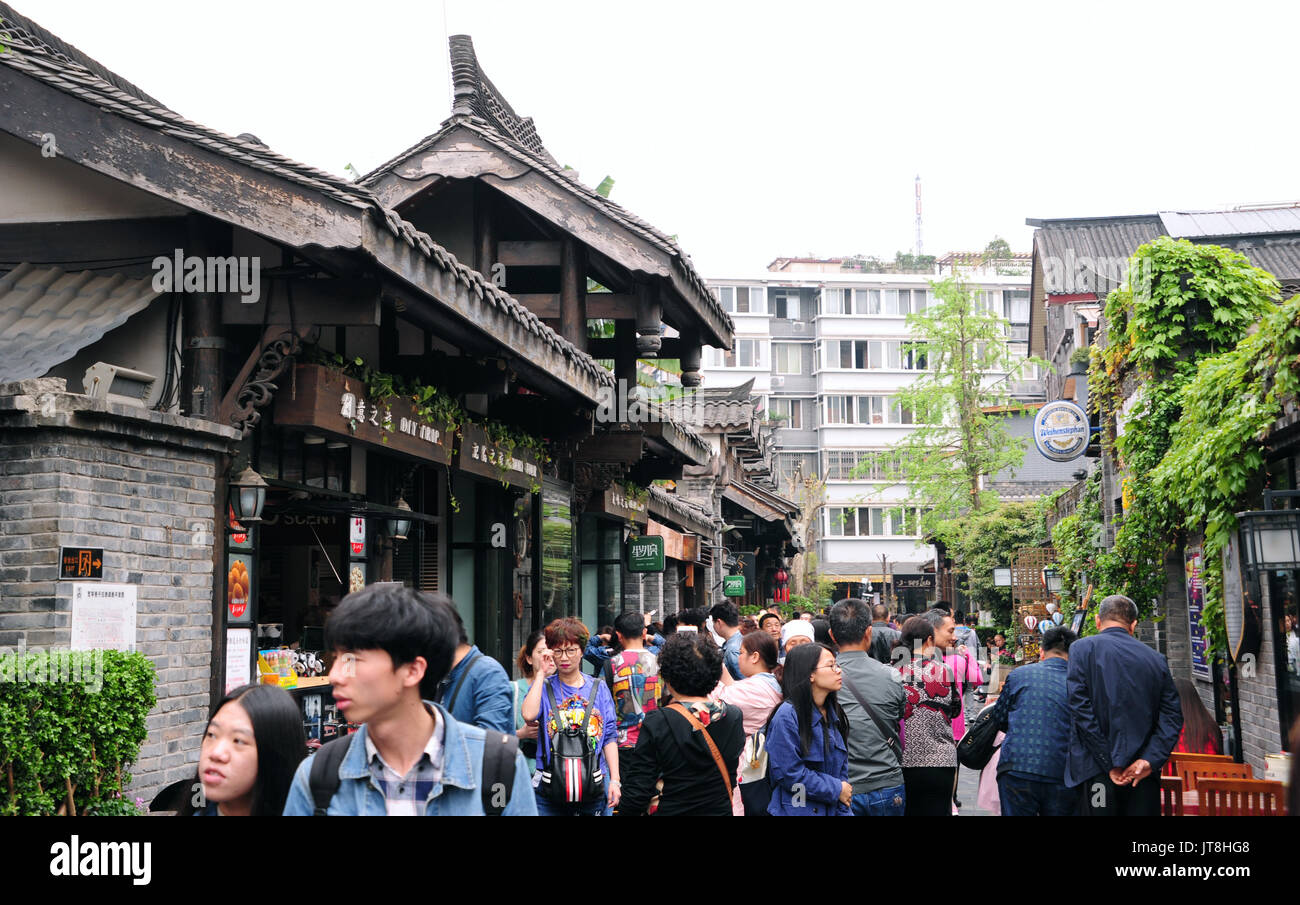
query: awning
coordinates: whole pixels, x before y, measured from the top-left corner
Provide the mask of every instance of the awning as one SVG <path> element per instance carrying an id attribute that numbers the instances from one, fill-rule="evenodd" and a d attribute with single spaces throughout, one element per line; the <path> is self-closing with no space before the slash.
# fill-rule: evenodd
<path id="1" fill-rule="evenodd" d="M 0 384 L 43 376 L 53 367 L 72 358 L 80 350 L 92 344 L 142 310 L 160 294 L 149 279 L 132 279 L 121 274 L 97 275 L 90 271 L 71 273 L 56 267 L 39 268 L 25 262 L 0 279 Z"/>

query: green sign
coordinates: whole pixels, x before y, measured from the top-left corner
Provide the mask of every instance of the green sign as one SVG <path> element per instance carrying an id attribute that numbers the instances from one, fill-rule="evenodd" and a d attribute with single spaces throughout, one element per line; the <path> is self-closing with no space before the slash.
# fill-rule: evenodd
<path id="1" fill-rule="evenodd" d="M 725 597 L 743 597 L 746 593 L 746 587 L 745 576 L 743 575 L 729 575 L 723 577 L 723 593 Z"/>
<path id="2" fill-rule="evenodd" d="M 628 571 L 633 572 L 665 572 L 665 555 L 664 538 L 660 536 L 646 536 L 638 537 L 634 536 L 629 538 L 627 547 L 628 555 Z"/>

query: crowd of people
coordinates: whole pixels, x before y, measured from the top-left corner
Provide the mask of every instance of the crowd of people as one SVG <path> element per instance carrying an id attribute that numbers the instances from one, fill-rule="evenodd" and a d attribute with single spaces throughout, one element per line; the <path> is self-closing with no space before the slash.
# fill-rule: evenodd
<path id="1" fill-rule="evenodd" d="M 334 702 L 357 730 L 307 758 L 301 716 L 288 693 L 274 686 L 244 686 L 229 693 L 214 712 L 203 740 L 193 797 L 179 813 L 206 815 L 545 815 L 944 816 L 957 813 L 958 746 L 976 709 L 972 692 L 988 680 L 974 654 L 979 642 L 962 619 L 941 605 L 898 622 L 885 607 L 850 597 L 821 615 L 799 614 L 785 622 L 777 611 L 742 618 L 733 603 L 682 612 L 653 625 L 638 612 L 624 612 L 594 635 L 576 618 L 560 618 L 525 638 L 513 682 L 503 666 L 471 644 L 451 601 L 439 595 L 380 585 L 347 596 L 326 627 Z M 1078 641 L 1070 630 L 1054 626 L 1043 637 L 1041 662 L 1016 669 L 980 715 L 1000 730 L 1001 746 L 982 774 L 980 798 L 1005 815 L 1159 813 L 1158 774 L 1173 750 L 1217 744 L 1198 715 L 1183 733 L 1185 708 L 1163 658 L 1133 637 L 1138 612 L 1129 599 L 1113 595 L 1100 604 L 1097 635 Z"/>

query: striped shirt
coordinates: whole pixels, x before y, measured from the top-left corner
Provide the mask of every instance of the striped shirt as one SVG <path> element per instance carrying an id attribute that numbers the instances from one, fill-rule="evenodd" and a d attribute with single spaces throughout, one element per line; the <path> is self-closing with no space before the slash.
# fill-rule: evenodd
<path id="1" fill-rule="evenodd" d="M 425 806 L 435 787 L 441 782 L 444 744 L 446 728 L 442 719 L 430 711 L 435 720 L 435 727 L 419 759 L 405 775 L 400 775 L 386 763 L 374 743 L 370 734 L 366 733 L 366 755 L 372 780 L 385 799 L 387 816 L 422 816 L 425 812 Z"/>

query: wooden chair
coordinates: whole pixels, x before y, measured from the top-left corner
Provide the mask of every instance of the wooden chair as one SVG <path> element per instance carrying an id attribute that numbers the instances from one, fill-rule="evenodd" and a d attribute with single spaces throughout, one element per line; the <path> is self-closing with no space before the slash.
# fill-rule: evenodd
<path id="1" fill-rule="evenodd" d="M 1170 755 L 1170 763 L 1175 764 L 1180 761 L 1193 762 L 1233 762 L 1233 758 L 1229 755 L 1205 754 L 1176 752 Z"/>
<path id="2" fill-rule="evenodd" d="M 1229 759 L 1224 761 L 1209 762 L 1201 761 L 1179 761 L 1176 767 L 1177 775 L 1182 780 L 1184 791 L 1195 791 L 1200 781 L 1205 778 L 1228 779 L 1253 779 L 1253 768 L 1248 764 L 1237 764 Z"/>
<path id="3" fill-rule="evenodd" d="M 1184 816 L 1183 793 L 1183 780 L 1176 776 L 1160 776 L 1161 798 L 1161 816 Z"/>
<path id="4" fill-rule="evenodd" d="M 1285 814 L 1285 790 L 1282 782 L 1247 779 L 1226 779 L 1200 778 L 1197 788 L 1199 794 L 1201 813 L 1207 816 L 1280 816 Z"/>

